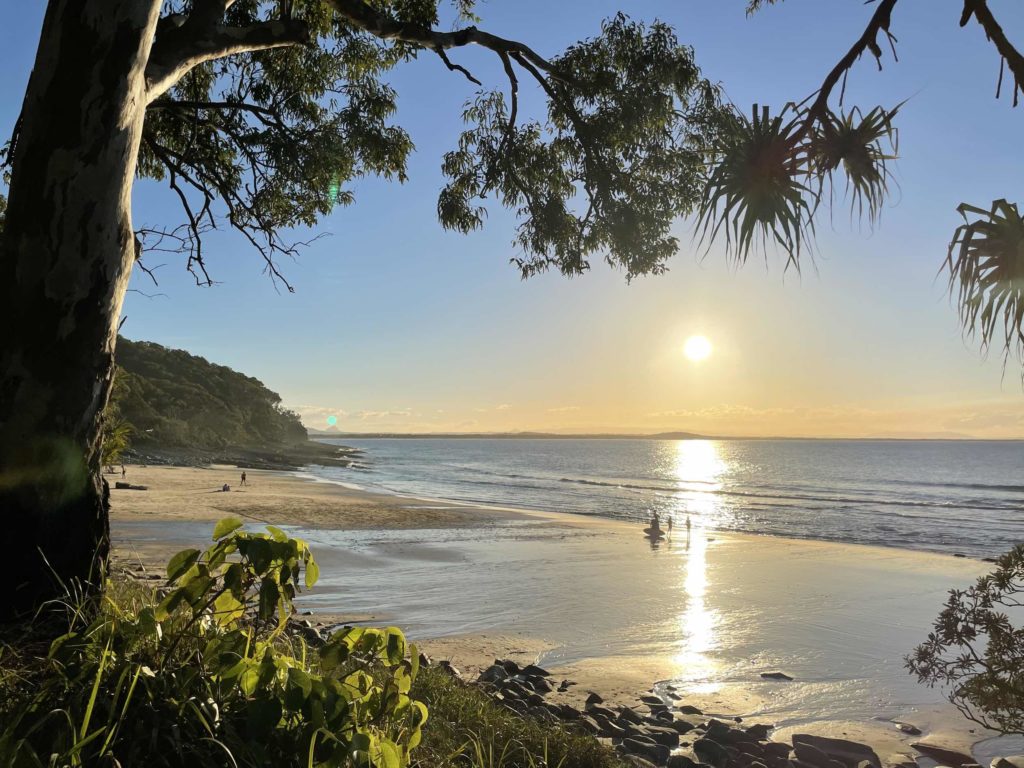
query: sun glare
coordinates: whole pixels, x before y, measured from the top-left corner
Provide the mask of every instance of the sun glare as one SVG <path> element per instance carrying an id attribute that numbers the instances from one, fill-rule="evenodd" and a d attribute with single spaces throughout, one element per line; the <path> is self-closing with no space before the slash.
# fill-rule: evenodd
<path id="1" fill-rule="evenodd" d="M 684 353 L 687 358 L 692 361 L 697 362 L 701 361 L 709 357 L 712 351 L 712 345 L 707 337 L 700 335 L 695 335 L 687 339 L 684 346 Z"/>

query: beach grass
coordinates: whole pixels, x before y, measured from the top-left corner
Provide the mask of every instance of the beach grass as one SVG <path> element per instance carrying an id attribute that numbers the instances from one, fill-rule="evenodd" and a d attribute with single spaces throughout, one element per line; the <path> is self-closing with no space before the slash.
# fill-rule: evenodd
<path id="1" fill-rule="evenodd" d="M 455 679 L 440 666 L 422 667 L 411 694 L 428 705 L 430 717 L 414 759 L 418 765 L 433 768 L 562 768 L 620 768 L 625 765 L 615 753 L 592 737 L 562 724 L 544 722 L 517 714 L 497 704 L 481 689 Z"/>

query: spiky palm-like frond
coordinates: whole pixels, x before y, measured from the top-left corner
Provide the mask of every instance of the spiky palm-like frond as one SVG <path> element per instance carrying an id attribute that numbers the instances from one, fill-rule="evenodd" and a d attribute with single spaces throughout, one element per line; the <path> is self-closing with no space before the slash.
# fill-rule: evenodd
<path id="1" fill-rule="evenodd" d="M 876 221 L 887 197 L 893 177 L 888 163 L 896 157 L 897 135 L 892 121 L 900 107 L 888 110 L 878 106 L 865 114 L 857 108 L 848 113 L 818 112 L 804 106 L 790 104 L 772 119 L 765 107 L 759 114 L 756 104 L 751 119 L 735 114 L 733 130 L 725 132 L 714 151 L 714 162 L 705 180 L 705 190 L 697 212 L 700 243 L 711 243 L 724 231 L 727 253 L 742 263 L 753 248 L 773 242 L 785 252 L 788 266 L 798 266 L 801 252 L 812 245 L 815 227 L 814 218 L 823 199 L 826 182 L 831 194 L 836 188 L 836 173 L 844 175 L 852 214 Z"/>
<path id="2" fill-rule="evenodd" d="M 744 262 L 755 245 L 774 241 L 786 252 L 789 264 L 797 266 L 800 252 L 813 234 L 813 215 L 819 195 L 804 183 L 809 170 L 807 150 L 798 139 L 801 123 L 800 114 L 790 107 L 771 118 L 766 106 L 759 114 L 756 104 L 751 119 L 737 114 L 734 128 L 726 133 L 715 165 L 707 178 L 704 193 L 698 207 L 698 229 L 701 243 L 712 243 L 724 230 L 727 253 L 738 261 Z"/>
<path id="3" fill-rule="evenodd" d="M 957 208 L 965 222 L 955 230 L 944 266 L 949 273 L 949 291 L 957 297 L 961 322 L 967 335 L 979 334 L 983 350 L 989 348 L 1002 335 L 1004 356 L 1008 357 L 1014 352 L 1024 361 L 1024 222 L 1017 205 L 1000 198 L 987 210 L 964 203 Z"/>
<path id="4" fill-rule="evenodd" d="M 835 172 L 840 169 L 846 178 L 846 191 L 850 198 L 851 212 L 868 219 L 872 224 L 876 222 L 888 193 L 892 175 L 888 162 L 895 159 L 898 148 L 898 137 L 893 120 L 902 104 L 890 110 L 878 106 L 865 114 L 856 108 L 847 113 L 826 112 L 824 118 L 816 123 L 810 142 L 816 174 L 833 182 Z"/>

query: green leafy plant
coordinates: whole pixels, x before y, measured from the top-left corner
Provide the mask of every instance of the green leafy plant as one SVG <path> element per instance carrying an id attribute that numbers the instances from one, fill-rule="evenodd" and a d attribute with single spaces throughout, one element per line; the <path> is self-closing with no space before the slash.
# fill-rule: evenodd
<path id="1" fill-rule="evenodd" d="M 1024 608 L 1024 545 L 1019 545 L 999 559 L 994 572 L 979 579 L 975 585 L 966 590 L 952 590 L 946 604 L 927 639 L 906 660 L 907 667 L 922 683 L 947 687 L 948 699 L 970 720 L 1003 733 L 1024 733 L 1024 629 L 1011 623 L 1010 614 Z"/>
<path id="2" fill-rule="evenodd" d="M 318 567 L 306 543 L 269 525 L 267 533 L 246 532 L 236 517 L 218 522 L 212 547 L 180 551 L 168 564 L 166 586 L 155 595 L 141 587 L 110 584 L 92 603 L 67 604 L 70 631 L 53 641 L 37 672 L 0 705 L 0 766 L 165 765 L 251 765 L 304 764 L 310 766 L 366 765 L 376 768 L 401 768 L 409 763 L 411 750 L 419 743 L 428 709 L 408 695 L 418 671 L 418 654 L 398 629 L 347 628 L 334 633 L 318 654 L 285 630 L 299 586 L 312 587 L 318 579 Z"/>

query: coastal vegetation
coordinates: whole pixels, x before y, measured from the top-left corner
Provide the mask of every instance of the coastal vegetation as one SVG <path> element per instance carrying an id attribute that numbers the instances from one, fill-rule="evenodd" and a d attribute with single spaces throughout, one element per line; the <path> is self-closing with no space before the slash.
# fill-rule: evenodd
<path id="1" fill-rule="evenodd" d="M 307 545 L 270 526 L 267 533 L 244 532 L 237 517 L 218 522 L 210 548 L 184 550 L 168 561 L 165 585 L 158 589 L 123 576 L 108 580 L 102 595 L 67 595 L 21 630 L 20 639 L 0 641 L 0 766 L 166 765 L 171 766 L 357 765 L 396 768 L 412 763 L 433 768 L 617 768 L 622 764 L 614 753 L 583 734 L 519 715 L 499 706 L 481 690 L 464 685 L 441 666 L 421 666 L 418 651 L 397 628 L 341 628 L 313 645 L 292 630 L 293 598 L 316 583 L 320 571 Z M 56 622 L 65 632 L 46 644 L 39 623 Z"/>
<path id="2" fill-rule="evenodd" d="M 1018 545 L 997 560 L 994 571 L 966 590 L 953 590 L 927 639 L 907 659 L 907 665 L 923 684 L 945 687 L 949 699 L 968 719 L 1000 733 L 1024 734 L 1024 631 L 1010 620 L 1011 613 L 1018 617 L 1024 605 L 1024 545 Z"/>
<path id="3" fill-rule="evenodd" d="M 96 584 L 108 555 L 108 507 L 101 472 L 103 409 L 111 394 L 118 319 L 131 271 L 151 249 L 180 249 L 198 284 L 212 285 L 204 257 L 203 238 L 221 220 L 255 247 L 273 281 L 290 289 L 279 263 L 302 245 L 285 239 L 289 229 L 313 225 L 336 206 L 353 203 L 352 181 L 369 174 L 402 181 L 413 145 L 407 130 L 391 122 L 398 95 L 385 79 L 389 70 L 420 55 L 437 55 L 453 76 L 483 83 L 451 55 L 472 44 L 494 55 L 508 88 L 482 88 L 463 113 L 467 126 L 443 160 L 446 183 L 436 203 L 441 225 L 463 233 L 482 227 L 491 200 L 518 215 L 516 264 L 524 277 L 548 270 L 580 275 L 596 257 L 631 276 L 661 273 L 679 245 L 671 226 L 681 216 L 696 214 L 704 241 L 723 240 L 737 261 L 763 246 L 778 246 L 794 266 L 813 242 L 814 216 L 844 188 L 853 210 L 875 219 L 888 193 L 898 107 L 842 108 L 843 83 L 861 56 L 883 60 L 883 44 L 896 48 L 891 19 L 898 0 L 879 0 L 866 27 L 808 100 L 772 113 L 767 107 L 738 110 L 721 99 L 718 87 L 700 73 L 693 51 L 665 23 L 639 24 L 620 14 L 607 20 L 598 34 L 553 57 L 477 27 L 473 0 L 453 2 L 453 31 L 443 31 L 440 0 L 370 3 L 359 0 L 214 0 L 120 3 L 94 11 L 69 0 L 49 0 L 36 63 L 3 165 L 9 179 L 0 240 L 0 322 L 7 330 L 0 354 L 0 460 L 23 480 L 0 491 L 21 539 L 35 543 L 17 556 L 24 580 L 7 612 L 26 611 L 58 592 L 51 575 Z M 991 206 L 962 205 L 964 224 L 954 235 L 946 265 L 966 333 L 977 333 L 985 348 L 1003 338 L 1006 353 L 1024 350 L 1019 252 L 1023 229 L 1017 207 L 999 200 Z M 183 223 L 138 229 L 131 219 L 131 188 L 135 176 L 166 182 L 181 203 Z M 1015 102 L 1024 85 L 1024 58 L 1006 37 L 985 0 L 966 0 L 959 23 L 979 25 L 992 42 Z M 532 115 L 518 98 L 520 77 L 541 89 L 546 107 Z M 56 525 L 69 533 L 59 541 L 46 534 Z M 772 2 L 750 0 L 749 13 Z M 67 162 L 50 163 L 58 148 Z"/>
<path id="4" fill-rule="evenodd" d="M 111 399 L 105 418 L 105 423 L 130 425 L 133 444 L 141 449 L 175 447 L 192 449 L 198 452 L 233 447 L 263 447 L 305 442 L 308 435 L 297 414 L 282 407 L 280 396 L 258 380 L 184 351 L 171 349 L 151 342 L 132 341 L 119 336 L 117 351 L 117 367 Z"/>

